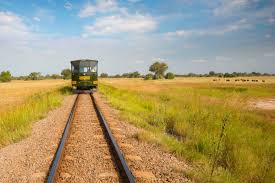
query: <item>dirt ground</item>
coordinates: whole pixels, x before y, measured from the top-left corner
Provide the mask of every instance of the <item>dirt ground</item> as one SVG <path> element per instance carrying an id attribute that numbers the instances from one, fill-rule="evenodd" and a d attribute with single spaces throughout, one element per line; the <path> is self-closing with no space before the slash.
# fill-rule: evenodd
<path id="1" fill-rule="evenodd" d="M 252 106 L 259 109 L 268 110 L 275 110 L 275 99 L 261 99 L 251 102 L 251 106 Z"/>

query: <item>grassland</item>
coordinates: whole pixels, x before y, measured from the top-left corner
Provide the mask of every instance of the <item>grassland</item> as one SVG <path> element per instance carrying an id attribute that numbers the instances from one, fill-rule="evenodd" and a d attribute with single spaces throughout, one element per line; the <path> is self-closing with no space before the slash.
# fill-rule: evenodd
<path id="1" fill-rule="evenodd" d="M 100 92 L 105 95 L 109 102 L 115 107 L 121 111 L 121 117 L 125 120 L 144 130 L 136 135 L 137 139 L 158 144 L 166 150 L 173 152 L 179 157 L 183 158 L 191 162 L 193 169 L 185 175 L 202 182 L 272 182 L 275 178 L 275 135 L 274 110 L 269 111 L 256 109 L 249 106 L 249 102 L 256 99 L 275 98 L 275 77 L 268 77 L 266 78 L 254 78 L 262 82 L 236 82 L 232 80 L 229 82 L 222 80 L 213 82 L 213 78 L 180 78 L 173 80 L 146 81 L 139 79 L 105 79 L 100 81 Z M 265 80 L 264 84 L 261 80 Z"/>
<path id="2" fill-rule="evenodd" d="M 39 119 L 43 118 L 48 111 L 60 105 L 64 95 L 67 93 L 68 89 L 68 82 L 61 80 L 46 80 L 42 81 L 15 81 L 8 83 L 0 83 L 0 125 L 0 147 L 19 140 L 25 137 L 29 134 L 31 127 L 32 122 Z"/>
<path id="3" fill-rule="evenodd" d="M 68 81 L 60 80 L 40 80 L 36 81 L 15 81 L 4 83 L 0 83 L 0 112 L 2 112 L 6 111 L 15 106 L 22 104 L 27 98 L 36 93 L 39 93 L 51 90 L 55 88 L 57 88 L 68 83 Z"/>

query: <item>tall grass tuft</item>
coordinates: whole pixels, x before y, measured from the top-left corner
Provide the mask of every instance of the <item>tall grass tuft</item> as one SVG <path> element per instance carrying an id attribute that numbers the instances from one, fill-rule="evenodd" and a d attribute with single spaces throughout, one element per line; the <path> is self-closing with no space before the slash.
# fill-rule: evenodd
<path id="1" fill-rule="evenodd" d="M 31 127 L 32 122 L 43 118 L 49 110 L 53 109 L 59 106 L 62 102 L 63 96 L 70 92 L 68 87 L 64 87 L 48 92 L 35 94 L 27 99 L 24 103 L 6 112 L 2 112 L 0 115 L 0 147 L 4 146 L 13 142 L 15 142 L 25 137 L 29 134 Z"/>
<path id="2" fill-rule="evenodd" d="M 158 144 L 165 149 L 174 153 L 178 156 L 190 161 L 194 164 L 194 171 L 187 172 L 189 175 L 200 182 L 272 182 L 275 178 L 275 125 L 259 114 L 243 107 L 243 96 L 254 93 L 252 91 L 241 88 L 215 89 L 194 89 L 164 90 L 160 93 L 144 92 L 121 89 L 109 85 L 101 84 L 100 91 L 114 107 L 121 111 L 121 117 L 125 120 L 143 129 L 142 133 L 135 135 L 138 139 Z"/>

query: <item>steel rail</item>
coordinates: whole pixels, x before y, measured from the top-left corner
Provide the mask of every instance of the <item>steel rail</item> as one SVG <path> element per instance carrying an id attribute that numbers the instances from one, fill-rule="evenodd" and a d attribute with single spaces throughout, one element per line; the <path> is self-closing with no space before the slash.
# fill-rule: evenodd
<path id="1" fill-rule="evenodd" d="M 48 183 L 53 183 L 55 180 L 57 176 L 57 172 L 60 164 L 61 163 L 64 151 L 64 149 L 67 139 L 69 135 L 71 125 L 74 117 L 77 104 L 79 96 L 78 94 L 77 96 L 74 103 L 68 119 L 64 130 L 63 133 L 62 137 L 59 143 L 58 148 L 56 151 L 54 158 L 50 167 L 50 169 L 47 178 L 45 182 Z"/>
<path id="2" fill-rule="evenodd" d="M 134 177 L 131 172 L 123 155 L 115 139 L 112 134 L 110 129 L 99 107 L 96 102 L 95 98 L 92 93 L 90 95 L 94 106 L 98 117 L 106 132 L 106 136 L 110 141 L 111 142 L 110 144 L 115 153 L 116 159 L 117 157 L 117 162 L 121 168 L 120 169 L 122 176 L 122 177 L 126 179 L 125 182 L 131 183 L 135 183 L 135 181 Z"/>

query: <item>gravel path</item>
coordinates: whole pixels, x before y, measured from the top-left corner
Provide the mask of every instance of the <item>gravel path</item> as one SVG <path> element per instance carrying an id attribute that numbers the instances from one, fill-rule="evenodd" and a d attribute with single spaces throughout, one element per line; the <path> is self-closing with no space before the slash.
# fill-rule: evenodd
<path id="1" fill-rule="evenodd" d="M 33 124 L 32 131 L 29 137 L 17 143 L 12 144 L 1 149 L 0 150 L 0 183 L 13 182 L 18 182 L 22 183 L 27 182 L 43 182 L 47 174 L 50 165 L 58 144 L 66 122 L 75 98 L 75 96 L 67 96 L 63 102 L 62 106 L 59 108 L 49 112 L 46 118 L 37 122 Z"/>
<path id="2" fill-rule="evenodd" d="M 177 182 L 181 183 L 186 182 L 192 182 L 184 176 L 184 171 L 188 170 L 188 165 L 184 162 L 179 160 L 173 155 L 162 150 L 158 146 L 151 144 L 141 142 L 137 140 L 133 137 L 139 130 L 139 129 L 128 123 L 121 121 L 118 116 L 119 112 L 109 106 L 105 99 L 100 94 L 96 93 L 94 95 L 99 106 L 107 121 L 108 122 L 112 132 L 116 139 L 122 151 L 125 155 L 128 164 L 135 177 L 137 182 Z"/>
<path id="3" fill-rule="evenodd" d="M 112 158 L 109 147 L 105 138 L 94 108 L 92 102 L 91 97 L 87 94 L 80 94 L 78 102 L 74 120 L 73 120 L 71 128 L 70 136 L 65 147 L 64 158 L 59 169 L 57 182 L 73 182 L 77 183 L 96 182 L 119 182 L 119 176 Z"/>

